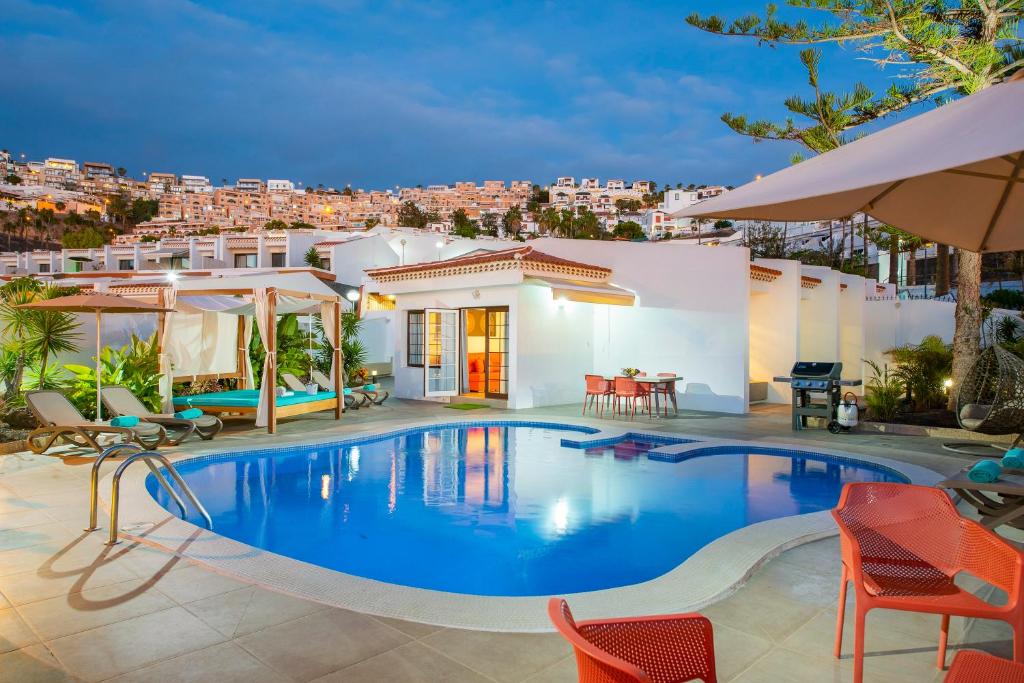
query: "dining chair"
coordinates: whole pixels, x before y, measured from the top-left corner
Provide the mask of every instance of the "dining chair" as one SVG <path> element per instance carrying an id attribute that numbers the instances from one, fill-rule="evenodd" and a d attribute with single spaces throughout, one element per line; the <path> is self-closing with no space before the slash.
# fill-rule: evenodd
<path id="1" fill-rule="evenodd" d="M 585 415 L 588 407 L 588 402 L 598 415 L 602 415 L 606 403 L 611 400 L 614 390 L 610 381 L 600 375 L 595 375 L 589 374 L 585 376 L 586 390 L 582 413 Z"/>
<path id="2" fill-rule="evenodd" d="M 633 378 L 621 376 L 614 377 L 614 391 L 615 413 L 619 415 L 620 411 L 621 401 L 625 400 L 628 410 L 631 406 L 631 416 L 635 418 L 637 400 L 641 402 L 643 408 L 650 412 L 650 393 Z"/>

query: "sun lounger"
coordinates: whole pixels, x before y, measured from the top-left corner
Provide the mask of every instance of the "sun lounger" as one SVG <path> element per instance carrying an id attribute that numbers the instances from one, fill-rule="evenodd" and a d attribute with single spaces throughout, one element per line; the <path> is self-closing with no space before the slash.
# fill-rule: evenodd
<path id="1" fill-rule="evenodd" d="M 294 375 L 290 373 L 280 373 L 284 383 L 290 390 L 304 394 L 307 394 L 306 385 Z"/>
<path id="2" fill-rule="evenodd" d="M 992 529 L 1004 524 L 1024 529 L 1024 473 L 1017 474 L 1004 470 L 998 480 L 986 484 L 969 480 L 967 469 L 939 483 L 939 487 L 952 490 L 979 512 L 983 526 Z"/>
<path id="3" fill-rule="evenodd" d="M 358 409 L 367 405 L 371 402 L 371 397 L 364 392 L 355 390 L 351 388 L 345 388 L 344 392 L 346 409 Z M 327 377 L 321 372 L 317 370 L 312 370 L 311 375 L 314 382 L 324 390 L 330 390 L 331 383 Z"/>
<path id="4" fill-rule="evenodd" d="M 120 427 L 101 422 L 90 422 L 80 412 L 62 393 L 51 390 L 26 391 L 25 402 L 41 426 L 33 431 L 27 437 L 28 446 L 34 453 L 41 454 L 54 446 L 67 444 L 88 447 L 102 453 L 104 446 L 98 442 L 102 437 L 117 437 L 123 442 L 133 441 L 145 448 L 152 450 L 166 440 L 166 431 L 161 425 L 142 421 L 131 427 Z"/>
<path id="5" fill-rule="evenodd" d="M 204 414 L 193 418 L 179 418 L 172 414 L 158 414 L 151 411 L 126 387 L 116 385 L 101 387 L 101 397 L 103 404 L 109 412 L 115 415 L 130 415 L 139 417 L 142 421 L 161 425 L 167 432 L 167 444 L 172 446 L 179 444 L 194 433 L 204 440 L 210 440 L 224 427 L 220 419 L 213 415 Z"/>
<path id="6" fill-rule="evenodd" d="M 370 403 L 377 405 L 382 405 L 389 396 L 387 391 L 380 392 L 378 391 L 368 391 L 361 387 L 351 387 L 352 394 L 362 396 L 363 404 Z M 324 374 L 314 369 L 310 375 L 317 384 L 326 389 L 330 387 L 330 382 Z"/>

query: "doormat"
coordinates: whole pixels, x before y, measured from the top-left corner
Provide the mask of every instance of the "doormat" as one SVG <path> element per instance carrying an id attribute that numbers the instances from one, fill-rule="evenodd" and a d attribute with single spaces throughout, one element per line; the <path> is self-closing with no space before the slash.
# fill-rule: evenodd
<path id="1" fill-rule="evenodd" d="M 488 406 L 483 404 L 463 403 L 453 403 L 445 406 L 446 408 L 458 410 L 471 410 L 487 408 Z"/>

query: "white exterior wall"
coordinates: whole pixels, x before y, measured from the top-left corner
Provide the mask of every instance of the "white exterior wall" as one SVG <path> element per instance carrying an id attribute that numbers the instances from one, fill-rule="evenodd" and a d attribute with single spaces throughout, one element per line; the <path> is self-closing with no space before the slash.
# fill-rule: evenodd
<path id="1" fill-rule="evenodd" d="M 396 330 L 396 311 L 375 311 L 364 314 L 359 339 L 367 350 L 366 362 L 372 364 L 393 362 L 395 354 L 396 344 L 395 336 Z"/>
<path id="2" fill-rule="evenodd" d="M 516 314 L 513 319 L 517 325 L 509 331 L 516 341 L 510 344 L 510 372 L 509 407 L 516 409 L 566 404 L 581 401 L 584 393 L 584 375 L 594 372 L 594 330 L 596 310 L 621 307 L 565 301 L 555 301 L 548 286 L 522 285 L 518 289 Z M 512 358 L 516 359 L 515 373 L 512 373 Z"/>
<path id="3" fill-rule="evenodd" d="M 864 380 L 865 335 L 864 323 L 865 311 L 865 302 L 863 294 L 865 289 L 864 278 L 855 275 L 839 274 L 840 282 L 846 285 L 846 289 L 841 289 L 839 313 L 839 342 L 840 348 L 839 359 L 843 364 L 842 379 L 857 380 Z M 859 395 L 863 393 L 863 386 L 844 389 Z"/>
<path id="4" fill-rule="evenodd" d="M 791 393 L 789 384 L 771 382 L 774 376 L 788 376 L 795 362 L 799 361 L 801 275 L 799 262 L 779 259 L 757 259 L 755 264 L 782 271 L 782 275 L 772 282 L 751 281 L 750 316 L 749 322 L 750 352 L 750 382 L 768 382 L 767 401 L 771 403 L 790 403 Z"/>
<path id="5" fill-rule="evenodd" d="M 613 269 L 612 283 L 637 293 L 636 307 L 597 306 L 594 325 L 595 343 L 594 372 L 615 374 L 628 365 L 650 373 L 676 372 L 686 379 L 678 384 L 680 407 L 736 413 L 746 412 L 748 404 L 749 327 L 749 251 L 745 248 L 719 248 L 676 243 L 639 243 L 541 238 L 531 242 L 540 252 Z M 608 311 L 602 319 L 601 309 Z"/>
<path id="6" fill-rule="evenodd" d="M 919 343 L 927 335 L 937 335 L 947 343 L 953 342 L 955 303 L 935 300 L 887 300 L 865 301 L 864 331 L 865 335 L 865 358 L 883 365 L 890 361 L 883 352 L 896 346 Z"/>
<path id="7" fill-rule="evenodd" d="M 821 283 L 812 288 L 801 289 L 802 295 L 800 307 L 800 360 L 832 362 L 838 360 L 840 356 L 839 326 L 840 288 L 839 273 L 823 266 L 803 266 L 801 270 L 803 275 L 820 279 Z"/>
<path id="8" fill-rule="evenodd" d="M 359 237 L 334 246 L 331 250 L 331 269 L 337 278 L 338 282 L 355 285 L 362 283 L 365 279 L 364 270 L 369 269 L 395 266 L 399 265 L 399 258 L 385 239 L 377 234 L 371 236 Z"/>

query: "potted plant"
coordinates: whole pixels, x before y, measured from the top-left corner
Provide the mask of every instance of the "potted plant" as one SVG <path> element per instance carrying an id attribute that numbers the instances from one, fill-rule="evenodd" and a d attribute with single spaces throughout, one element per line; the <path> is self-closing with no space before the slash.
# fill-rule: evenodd
<path id="1" fill-rule="evenodd" d="M 639 368 L 627 367 L 620 370 L 623 376 L 631 378 L 635 378 L 640 372 Z"/>

